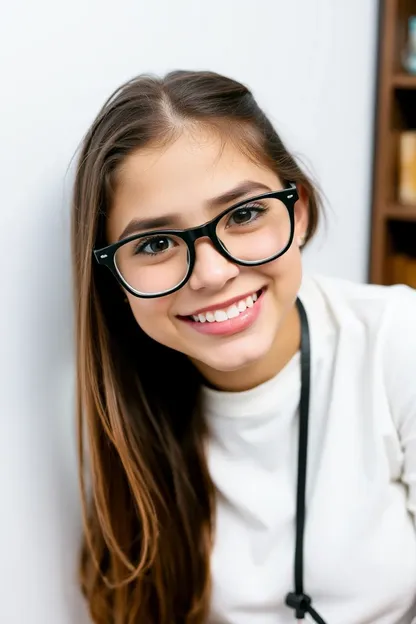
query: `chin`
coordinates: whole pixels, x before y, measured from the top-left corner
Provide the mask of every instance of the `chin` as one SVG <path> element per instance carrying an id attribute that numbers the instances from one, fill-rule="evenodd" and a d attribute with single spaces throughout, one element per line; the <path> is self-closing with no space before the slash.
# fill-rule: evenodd
<path id="1" fill-rule="evenodd" d="M 250 366 L 263 359 L 268 353 L 271 348 L 273 340 L 253 336 L 250 340 L 242 340 L 240 344 L 236 343 L 232 343 L 219 346 L 212 350 L 207 350 L 204 354 L 200 353 L 196 358 L 202 363 L 213 370 L 223 372 L 232 372 Z"/>

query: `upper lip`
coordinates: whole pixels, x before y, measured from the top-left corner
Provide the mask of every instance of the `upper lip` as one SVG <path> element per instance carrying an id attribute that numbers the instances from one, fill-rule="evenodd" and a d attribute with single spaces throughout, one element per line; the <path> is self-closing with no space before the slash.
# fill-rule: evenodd
<path id="1" fill-rule="evenodd" d="M 263 289 L 258 289 L 256 290 L 252 290 L 245 294 L 237 296 L 231 299 L 209 306 L 204 307 L 197 310 L 188 315 L 183 316 L 197 316 L 198 314 L 205 313 L 209 311 L 218 310 L 223 310 L 227 308 L 237 302 L 244 299 Z"/>

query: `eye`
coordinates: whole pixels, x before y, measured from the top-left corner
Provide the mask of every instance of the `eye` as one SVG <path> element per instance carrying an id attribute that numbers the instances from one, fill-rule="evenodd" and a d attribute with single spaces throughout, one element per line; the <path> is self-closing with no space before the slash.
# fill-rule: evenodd
<path id="1" fill-rule="evenodd" d="M 228 216 L 228 221 L 227 226 L 238 225 L 240 226 L 252 223 L 254 221 L 260 217 L 262 213 L 266 212 L 268 210 L 266 208 L 258 204 L 246 204 L 246 205 L 239 207 Z"/>
<path id="2" fill-rule="evenodd" d="M 153 236 L 155 237 L 148 238 L 144 240 L 140 240 L 136 246 L 134 250 L 135 255 L 141 254 L 148 255 L 156 255 L 167 251 L 171 249 L 176 245 L 175 241 L 170 238 L 166 236 Z"/>

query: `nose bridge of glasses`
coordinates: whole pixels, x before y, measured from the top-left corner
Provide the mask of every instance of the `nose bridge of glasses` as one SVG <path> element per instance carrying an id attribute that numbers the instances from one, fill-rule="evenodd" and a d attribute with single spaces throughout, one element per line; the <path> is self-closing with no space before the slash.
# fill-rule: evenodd
<path id="1" fill-rule="evenodd" d="M 211 242 L 215 243 L 215 227 L 211 222 L 198 226 L 186 231 L 186 236 L 189 242 L 193 244 L 199 239 L 203 238 L 207 238 L 211 240 Z"/>
<path id="2" fill-rule="evenodd" d="M 205 239 L 205 243 L 212 249 L 208 256 L 203 252 L 203 257 L 205 258 L 204 262 L 206 262 L 208 257 L 208 262 L 212 267 L 213 258 L 210 253 L 214 252 L 228 260 L 228 257 L 216 234 L 217 219 L 216 219 L 202 225 L 191 229 L 186 232 L 187 245 L 191 247 L 191 253 L 196 259 L 197 251 L 195 243 L 199 240 Z M 201 259 L 201 255 L 199 254 L 199 259 Z"/>
<path id="3" fill-rule="evenodd" d="M 236 263 L 231 260 L 216 235 L 216 223 L 214 222 L 199 227 L 192 230 L 191 236 L 188 240 L 188 248 L 191 247 L 191 256 L 192 274 L 190 278 L 191 288 L 215 286 L 216 288 L 229 279 L 235 277 L 239 270 Z M 197 246 L 196 244 L 200 239 L 201 243 Z"/>

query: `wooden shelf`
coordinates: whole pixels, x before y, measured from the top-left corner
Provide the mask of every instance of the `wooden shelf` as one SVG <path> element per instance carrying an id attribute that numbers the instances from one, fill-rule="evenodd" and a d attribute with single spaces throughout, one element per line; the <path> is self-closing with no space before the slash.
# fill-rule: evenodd
<path id="1" fill-rule="evenodd" d="M 393 86 L 398 89 L 416 89 L 416 75 L 401 73 L 402 74 L 397 74 L 393 76 L 392 81 Z"/>
<path id="2" fill-rule="evenodd" d="M 414 267 L 409 271 L 406 266 L 416 267 L 416 206 L 401 205 L 397 198 L 401 196 L 400 187 L 403 172 L 401 160 L 403 145 L 400 138 L 403 132 L 416 130 L 416 77 L 400 67 L 404 51 L 408 49 L 409 18 L 416 13 L 416 0 L 379 0 L 378 71 L 376 105 L 376 121 L 374 129 L 374 167 L 372 209 L 372 224 L 369 281 L 380 284 L 403 283 L 416 284 Z M 403 257 L 409 259 L 403 263 Z"/>
<path id="3" fill-rule="evenodd" d="M 391 204 L 384 210 L 385 217 L 391 220 L 410 221 L 416 221 L 416 205 L 412 206 L 403 205 L 399 204 Z"/>

